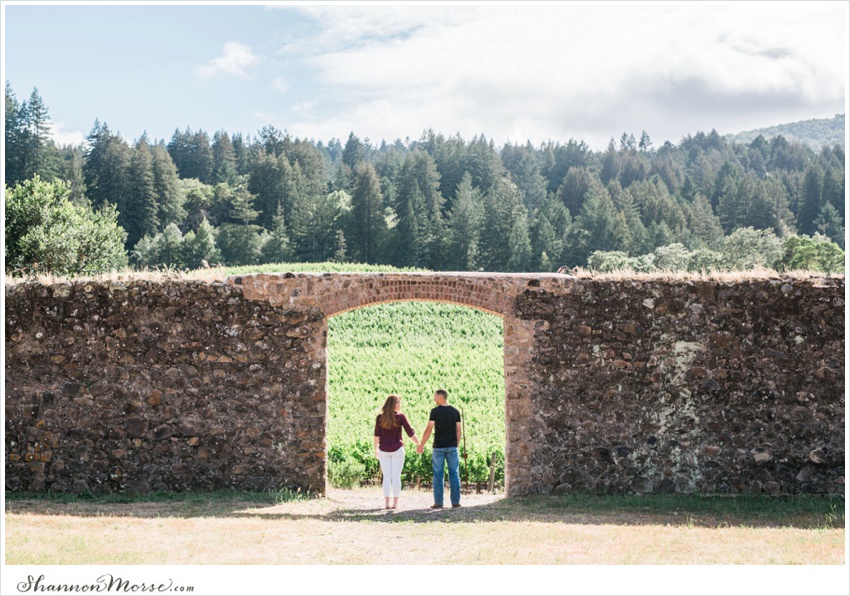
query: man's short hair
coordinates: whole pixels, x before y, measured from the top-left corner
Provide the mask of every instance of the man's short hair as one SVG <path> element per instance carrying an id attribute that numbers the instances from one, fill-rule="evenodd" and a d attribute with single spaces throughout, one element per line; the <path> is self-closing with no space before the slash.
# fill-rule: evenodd
<path id="1" fill-rule="evenodd" d="M 439 389 L 435 391 L 435 394 L 439 395 L 446 399 L 447 399 L 447 394 L 446 390 L 442 389 Z"/>

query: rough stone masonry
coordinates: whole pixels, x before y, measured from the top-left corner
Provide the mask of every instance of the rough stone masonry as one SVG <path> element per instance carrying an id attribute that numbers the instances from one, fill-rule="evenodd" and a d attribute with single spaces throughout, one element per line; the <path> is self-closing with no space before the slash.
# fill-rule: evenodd
<path id="1" fill-rule="evenodd" d="M 738 282 L 638 280 L 594 281 L 553 274 L 432 274 L 256 274 L 211 283 L 172 280 L 6 285 L 5 337 L 6 491 L 124 492 L 296 488 L 323 494 L 326 483 L 326 317 L 372 303 L 400 300 L 436 300 L 466 305 L 498 314 L 505 319 L 506 427 L 506 477 L 508 494 L 589 492 L 844 493 L 844 278 L 742 280 Z"/>

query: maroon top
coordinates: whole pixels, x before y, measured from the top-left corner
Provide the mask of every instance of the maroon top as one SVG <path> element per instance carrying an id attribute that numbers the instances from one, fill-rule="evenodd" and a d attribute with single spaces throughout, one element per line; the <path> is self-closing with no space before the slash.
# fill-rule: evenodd
<path id="1" fill-rule="evenodd" d="M 415 433 L 405 416 L 400 413 L 395 413 L 396 419 L 399 424 L 396 428 L 390 429 L 383 428 L 380 424 L 380 414 L 376 419 L 374 436 L 379 437 L 379 450 L 386 452 L 394 452 L 401 448 L 403 444 L 401 432 L 403 427 L 409 437 L 413 437 Z"/>

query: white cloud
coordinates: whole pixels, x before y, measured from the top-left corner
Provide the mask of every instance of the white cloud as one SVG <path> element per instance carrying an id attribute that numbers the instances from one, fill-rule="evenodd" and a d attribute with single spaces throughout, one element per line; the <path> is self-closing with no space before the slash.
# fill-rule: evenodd
<path id="1" fill-rule="evenodd" d="M 602 149 L 610 137 L 646 129 L 657 143 L 667 139 L 677 142 L 683 134 L 715 128 L 720 132 L 733 132 L 745 120 L 757 126 L 775 123 L 782 114 L 822 112 L 831 115 L 843 109 L 848 65 L 843 6 L 825 3 L 755 3 L 723 4 L 642 4 L 441 6 L 307 7 L 301 11 L 315 18 L 322 33 L 298 47 L 320 84 L 322 105 L 337 105 L 333 114 L 320 111 L 289 128 L 295 132 L 323 138 L 347 136 L 348 130 L 373 139 L 417 136 L 426 128 L 467 137 L 483 132 L 498 142 L 576 138 Z"/>
<path id="2" fill-rule="evenodd" d="M 82 144 L 85 140 L 86 136 L 83 132 L 76 130 L 69 130 L 63 122 L 51 122 L 51 136 L 54 142 L 59 146 L 71 145 L 76 146 Z"/>
<path id="3" fill-rule="evenodd" d="M 281 94 L 286 94 L 290 90 L 290 86 L 286 79 L 282 77 L 276 77 L 272 82 L 272 88 L 277 92 Z"/>
<path id="4" fill-rule="evenodd" d="M 301 50 L 308 49 L 322 52 L 357 46 L 366 46 L 391 40 L 407 38 L 435 28 L 449 27 L 454 24 L 473 19 L 481 12 L 476 8 L 456 5 L 451 7 L 404 5 L 367 6 L 346 5 L 326 6 L 305 5 L 298 8 L 299 12 L 316 20 L 321 26 L 320 32 L 306 43 L 296 41 L 295 49 Z"/>
<path id="5" fill-rule="evenodd" d="M 304 117 L 312 115 L 314 111 L 315 106 L 315 102 L 309 101 L 303 101 L 305 102 L 300 102 L 292 106 L 292 112 L 300 117 Z"/>
<path id="6" fill-rule="evenodd" d="M 261 60 L 258 56 L 254 55 L 250 47 L 236 42 L 226 42 L 222 54 L 206 63 L 197 67 L 196 72 L 197 76 L 205 78 L 221 73 L 238 76 L 244 78 L 250 78 L 251 71 Z"/>

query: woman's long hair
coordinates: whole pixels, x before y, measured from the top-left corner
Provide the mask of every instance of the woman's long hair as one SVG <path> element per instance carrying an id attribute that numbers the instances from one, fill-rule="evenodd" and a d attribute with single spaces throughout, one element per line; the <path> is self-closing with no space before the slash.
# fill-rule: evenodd
<path id="1" fill-rule="evenodd" d="M 395 416 L 395 409 L 400 401 L 400 396 L 396 394 L 390 394 L 381 409 L 379 425 L 383 428 L 392 429 L 399 427 L 400 425 Z"/>

